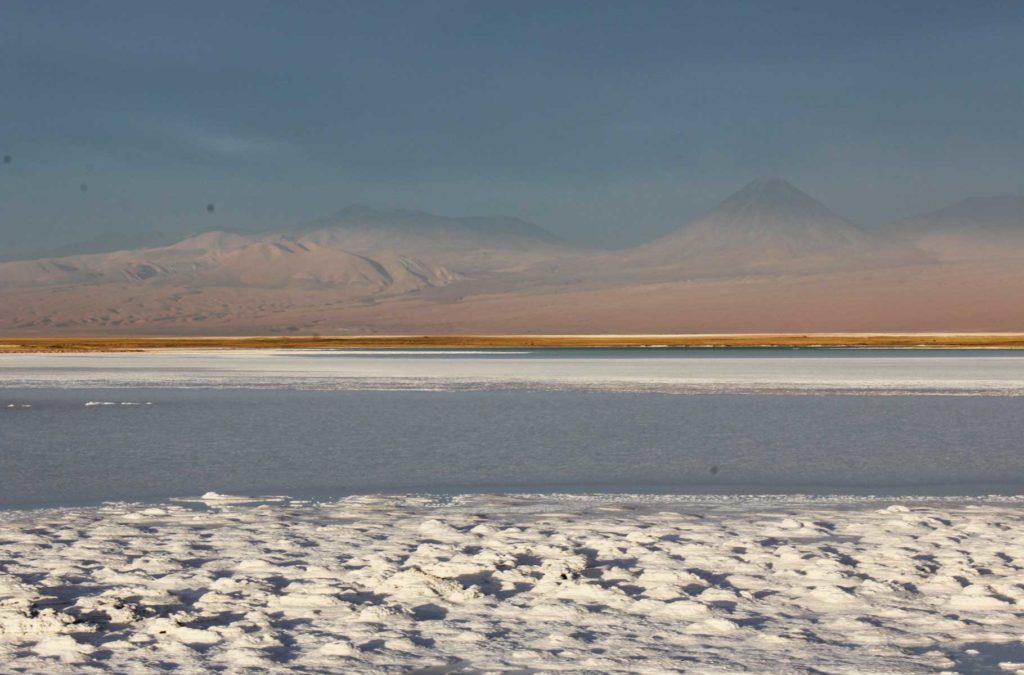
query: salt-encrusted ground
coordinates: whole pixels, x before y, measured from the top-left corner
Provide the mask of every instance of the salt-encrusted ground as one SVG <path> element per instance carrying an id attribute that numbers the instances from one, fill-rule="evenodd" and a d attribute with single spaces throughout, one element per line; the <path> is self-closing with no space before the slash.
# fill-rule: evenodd
<path id="1" fill-rule="evenodd" d="M 0 659 L 4 671 L 59 672 L 182 670 L 389 672 L 434 667 L 425 672 L 547 670 L 610 672 L 932 672 L 956 667 L 947 655 L 966 643 L 1012 643 L 1024 637 L 1024 500 L 903 500 L 774 498 L 554 497 L 469 496 L 448 501 L 417 497 L 358 497 L 321 505 L 279 501 L 256 505 L 209 497 L 204 504 L 122 505 L 0 514 Z"/>
<path id="2" fill-rule="evenodd" d="M 0 354 L 0 383 L 7 387 L 84 388 L 173 387 L 222 387 L 348 390 L 414 390 L 437 391 L 495 389 L 520 389 L 681 393 L 823 394 L 915 394 L 1024 396 L 1024 357 L 1016 352 L 993 352 L 987 356 L 903 350 L 842 350 L 765 352 L 763 356 L 730 356 L 714 350 L 654 350 L 658 356 L 623 356 L 615 349 L 564 357 L 542 351 L 402 351 L 240 350 L 214 351 L 195 350 L 178 352 L 74 354 Z"/>

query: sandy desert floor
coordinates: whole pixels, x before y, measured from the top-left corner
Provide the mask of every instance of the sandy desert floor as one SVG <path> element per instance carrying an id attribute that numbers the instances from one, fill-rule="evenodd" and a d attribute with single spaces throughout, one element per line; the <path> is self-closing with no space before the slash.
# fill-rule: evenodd
<path id="1" fill-rule="evenodd" d="M 315 287 L 206 286 L 137 282 L 31 287 L 6 286 L 0 296 L 0 334 L 12 336 L 144 335 L 187 336 L 234 335 L 480 335 L 537 334 L 579 335 L 637 333 L 682 334 L 706 333 L 997 332 L 1021 332 L 1020 299 L 1024 293 L 1024 265 L 1014 259 L 958 262 L 811 273 L 787 272 L 703 278 L 679 267 L 621 274 L 615 261 L 591 261 L 580 274 L 543 275 L 536 280 L 478 279 L 405 294 L 352 296 L 343 286 Z"/>
<path id="2" fill-rule="evenodd" d="M 1024 333 L 739 333 L 733 334 L 569 335 L 408 335 L 262 336 L 223 337 L 213 336 L 144 337 L 136 336 L 58 336 L 0 337 L 0 353 L 79 352 L 108 352 L 183 349 L 307 349 L 510 348 L 743 347 L 810 347 L 923 348 L 969 348 L 1024 349 Z"/>
<path id="3" fill-rule="evenodd" d="M 909 673 L 964 670 L 965 664 L 1008 672 L 1024 667 L 1000 656 L 985 660 L 987 648 L 1013 654 L 1024 634 L 1024 502 L 1020 498 L 912 499 L 761 497 L 570 496 L 354 497 L 322 504 L 270 499 L 258 502 L 211 494 L 161 505 L 118 505 L 0 513 L 0 658 L 11 672 L 161 671 L 396 672 L 484 672 L 488 671 Z"/>

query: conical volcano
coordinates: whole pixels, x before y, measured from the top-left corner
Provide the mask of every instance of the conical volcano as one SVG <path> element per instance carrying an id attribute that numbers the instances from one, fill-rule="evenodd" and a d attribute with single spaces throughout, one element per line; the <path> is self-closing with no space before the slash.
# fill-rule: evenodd
<path id="1" fill-rule="evenodd" d="M 703 216 L 663 237 L 636 249 L 637 256 L 650 264 L 661 265 L 685 264 L 689 268 L 728 272 L 780 268 L 790 264 L 800 268 L 818 263 L 822 264 L 869 254 L 878 248 L 877 238 L 834 213 L 821 203 L 781 178 L 767 177 L 752 181 Z"/>

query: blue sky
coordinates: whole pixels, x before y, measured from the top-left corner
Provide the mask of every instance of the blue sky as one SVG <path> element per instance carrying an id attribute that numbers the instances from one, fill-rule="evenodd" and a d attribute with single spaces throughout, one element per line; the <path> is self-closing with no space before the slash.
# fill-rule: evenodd
<path id="1" fill-rule="evenodd" d="M 104 231 L 188 231 L 210 227 L 270 228 L 322 217 L 351 203 L 421 209 L 455 215 L 519 214 L 571 239 L 610 246 L 633 244 L 673 229 L 758 175 L 782 175 L 857 222 L 872 226 L 974 194 L 1024 193 L 1024 2 L 1006 0 L 869 2 L 708 0 L 701 2 L 510 1 L 220 2 L 59 2 L 7 0 L 0 4 L 0 152 L 12 160 L 0 166 L 0 249 L 80 240 Z"/>

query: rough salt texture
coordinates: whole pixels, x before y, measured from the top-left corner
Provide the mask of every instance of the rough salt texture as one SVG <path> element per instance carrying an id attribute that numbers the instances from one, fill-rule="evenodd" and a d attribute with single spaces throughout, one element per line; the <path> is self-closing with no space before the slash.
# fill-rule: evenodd
<path id="1" fill-rule="evenodd" d="M 932 672 L 956 666 L 948 655 L 958 644 L 1016 642 L 1024 633 L 1024 502 L 1018 499 L 956 500 L 880 500 L 864 499 L 467 496 L 448 501 L 422 497 L 356 497 L 329 504 L 308 504 L 276 499 L 258 505 L 210 494 L 197 504 L 117 505 L 0 514 L 0 659 L 5 671 L 61 672 L 185 670 L 356 672 L 563 670 L 605 672 Z"/>

